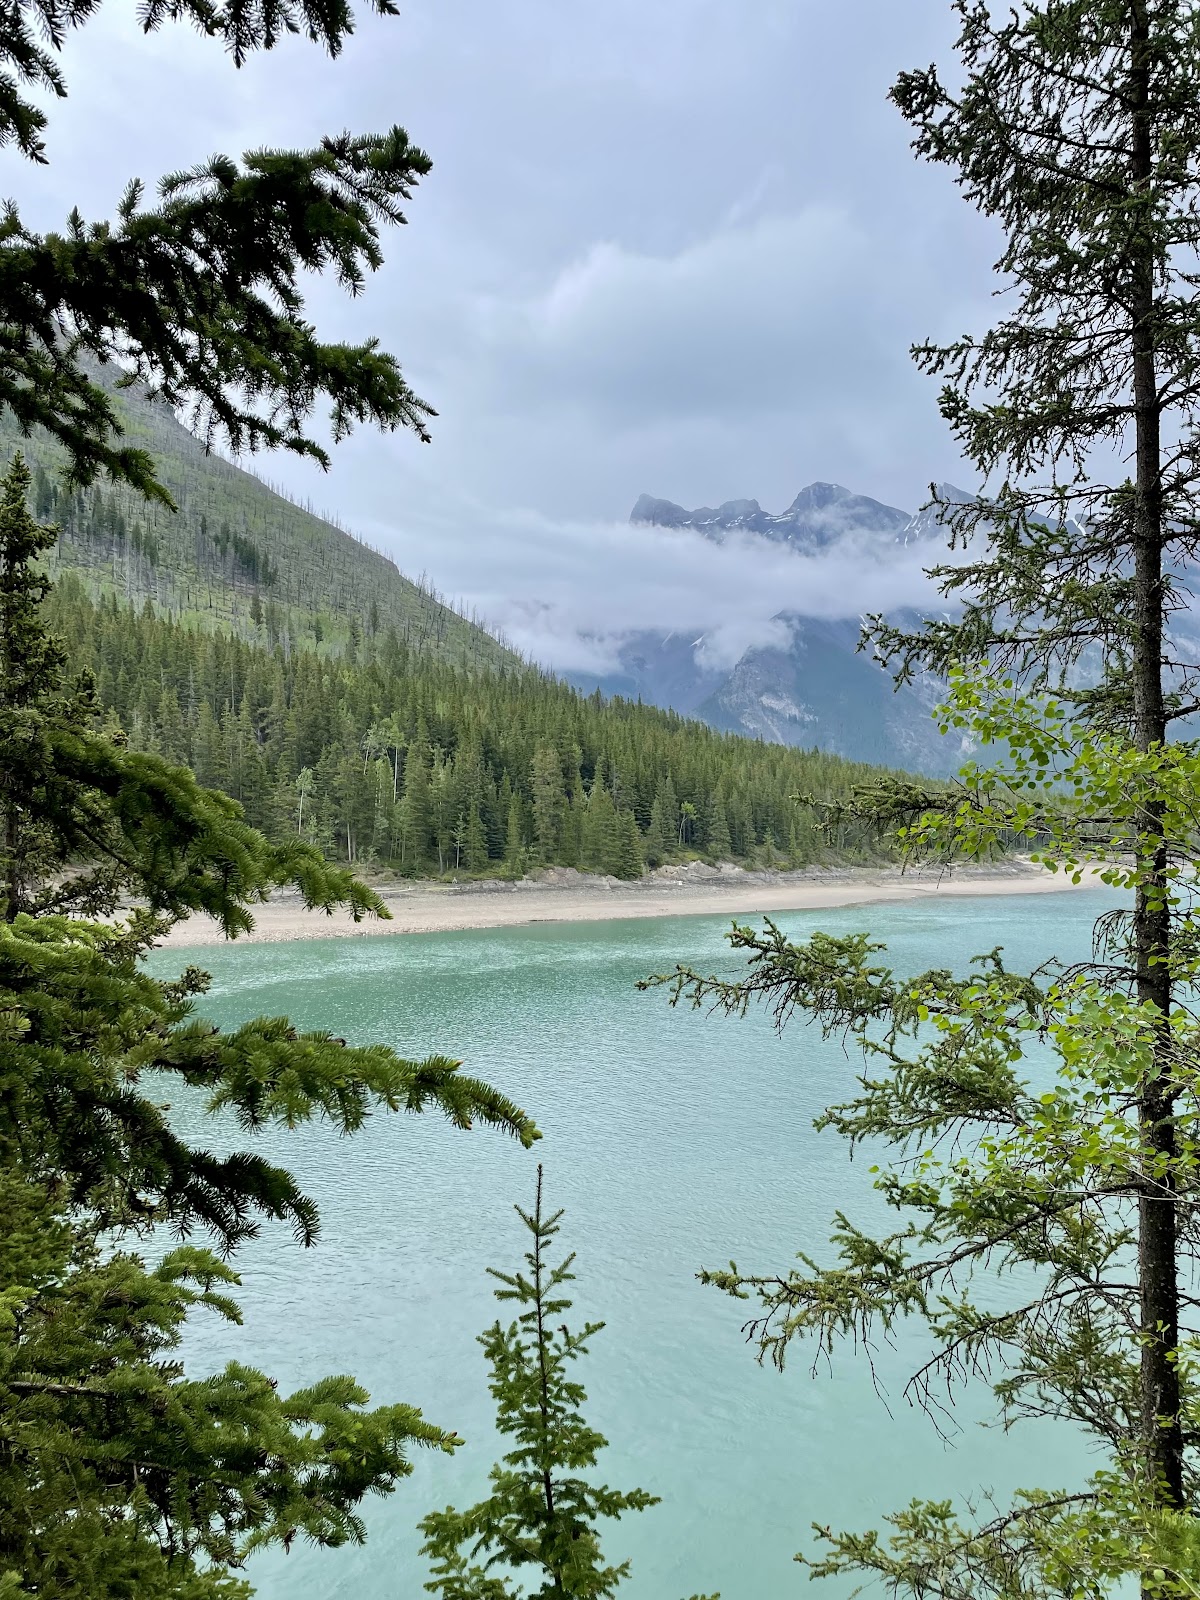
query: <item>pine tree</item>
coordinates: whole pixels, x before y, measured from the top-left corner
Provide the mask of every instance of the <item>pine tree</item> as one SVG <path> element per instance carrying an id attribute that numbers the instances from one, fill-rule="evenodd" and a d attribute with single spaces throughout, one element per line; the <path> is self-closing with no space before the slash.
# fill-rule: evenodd
<path id="1" fill-rule="evenodd" d="M 206 700 L 200 706 L 195 733 L 192 742 L 192 759 L 198 781 L 205 787 L 229 789 L 231 785 L 231 774 L 226 741 L 223 731 L 209 704 Z"/>
<path id="2" fill-rule="evenodd" d="M 707 850 L 714 861 L 728 860 L 732 854 L 732 844 L 724 806 L 718 792 L 713 796 L 710 806 L 709 820 L 707 830 Z"/>
<path id="3" fill-rule="evenodd" d="M 198 785 L 190 771 L 128 748 L 107 732 L 89 682 L 68 677 L 60 645 L 45 633 L 39 610 L 46 583 L 33 564 L 54 533 L 35 525 L 25 509 L 28 472 L 15 460 L 0 492 L 0 814 L 5 821 L 0 941 L 0 1589 L 90 1600 L 228 1600 L 247 1591 L 231 1574 L 250 1546 L 307 1537 L 329 1545 L 364 1536 L 358 1504 L 408 1474 L 413 1446 L 454 1447 L 454 1438 L 405 1405 L 366 1409 L 367 1394 L 350 1378 L 326 1378 L 289 1396 L 243 1361 L 206 1380 L 187 1379 L 176 1350 L 189 1312 L 205 1309 L 236 1322 L 230 1255 L 267 1220 L 286 1223 L 307 1246 L 319 1233 L 318 1212 L 287 1170 L 245 1150 L 219 1156 L 177 1134 L 162 1100 L 185 1086 L 250 1130 L 320 1119 L 349 1134 L 374 1110 L 438 1108 L 458 1126 L 493 1125 L 530 1142 L 537 1132 L 514 1105 L 443 1058 L 406 1062 L 382 1045 L 353 1048 L 321 1031 L 299 1034 L 285 1018 L 257 1018 L 226 1034 L 192 1015 L 209 979 L 194 967 L 172 982 L 149 977 L 142 960 L 168 928 L 194 912 L 211 913 L 230 937 L 253 926 L 251 906 L 282 884 L 295 884 L 310 909 L 346 908 L 357 918 L 382 910 L 374 894 L 300 843 L 273 847 L 246 825 L 236 802 Z M 186 1241 L 149 1267 L 129 1247 L 153 1227 Z M 185 1242 L 197 1231 L 210 1235 L 216 1250 Z"/>
<path id="4" fill-rule="evenodd" d="M 393 769 L 389 760 L 382 756 L 372 764 L 369 775 L 371 785 L 372 801 L 370 840 L 370 851 L 373 858 L 378 861 L 387 859 L 391 853 L 390 838 L 393 820 L 394 804 L 392 797 L 394 778 Z"/>
<path id="5" fill-rule="evenodd" d="M 188 764 L 188 754 L 186 734 L 177 693 L 173 687 L 163 689 L 157 708 L 156 719 L 161 751 L 166 760 L 180 764 Z"/>
<path id="6" fill-rule="evenodd" d="M 429 851 L 433 827 L 433 808 L 430 787 L 430 775 L 424 748 L 418 745 L 409 747 L 405 760 L 399 832 L 401 841 L 401 865 L 412 873 L 418 873 Z"/>
<path id="7" fill-rule="evenodd" d="M 530 780 L 531 786 L 534 836 L 533 843 L 537 859 L 545 865 L 555 860 L 560 836 L 563 806 L 562 770 L 555 750 L 540 744 L 534 751 Z"/>
<path id="8" fill-rule="evenodd" d="M 584 832 L 584 865 L 604 873 L 612 873 L 620 850 L 618 817 L 609 791 L 595 780 L 588 800 Z"/>
<path id="9" fill-rule="evenodd" d="M 486 786 L 483 751 L 478 737 L 472 735 L 459 749 L 454 762 L 457 793 L 462 810 L 461 865 L 470 873 L 483 873 L 488 865 L 487 831 L 483 816 Z"/>
<path id="10" fill-rule="evenodd" d="M 488 1269 L 500 1285 L 495 1298 L 522 1308 L 507 1328 L 498 1321 L 479 1339 L 489 1363 L 498 1431 L 515 1439 L 515 1447 L 491 1470 L 491 1496 L 462 1513 L 452 1508 L 429 1514 L 421 1524 L 434 1578 L 425 1587 L 447 1600 L 584 1600 L 598 1600 L 613 1595 L 632 1564 L 606 1565 L 600 1549 L 599 1523 L 658 1504 L 658 1498 L 640 1489 L 621 1491 L 594 1485 L 580 1474 L 593 1467 L 607 1441 L 586 1423 L 580 1411 L 587 1393 L 570 1371 L 605 1324 L 591 1323 L 574 1333 L 560 1319 L 573 1303 L 563 1290 L 574 1278 L 572 1253 L 553 1266 L 549 1258 L 563 1212 L 542 1215 L 543 1173 L 539 1165 L 533 1213 L 515 1208 L 532 1241 L 525 1258 L 527 1271 L 510 1274 Z"/>
<path id="11" fill-rule="evenodd" d="M 799 836 L 794 818 L 789 826 L 787 853 L 788 866 L 795 870 L 806 863 L 800 847 Z"/>
<path id="12" fill-rule="evenodd" d="M 453 848 L 453 835 L 456 823 L 460 814 L 457 790 L 452 764 L 446 760 L 440 750 L 434 749 L 430 779 L 430 798 L 433 839 L 437 855 L 437 867 L 439 874 L 446 871 Z"/>
<path id="13" fill-rule="evenodd" d="M 726 803 L 726 818 L 732 844 L 732 853 L 739 857 L 750 857 L 754 853 L 756 841 L 753 816 L 749 802 L 743 789 L 739 786 L 729 793 Z"/>
<path id="14" fill-rule="evenodd" d="M 892 1518 L 893 1537 L 837 1533 L 819 1571 L 869 1573 L 897 1592 L 975 1595 L 1111 1594 L 1121 1574 L 1137 1576 L 1145 1597 L 1193 1592 L 1152 1556 L 1158 1529 L 1200 1498 L 1196 1318 L 1198 1113 L 1193 998 L 1200 975 L 1194 884 L 1200 745 L 1193 732 L 1200 667 L 1184 629 L 1171 626 L 1200 551 L 1200 318 L 1194 264 L 1200 240 L 1200 11 L 1181 0 L 1048 0 L 1008 10 L 963 0 L 954 88 L 932 68 L 902 75 L 892 93 L 924 157 L 951 166 L 968 198 L 1001 227 L 1009 314 L 983 336 L 916 348 L 918 364 L 944 381 L 941 410 L 988 490 L 973 502 L 935 503 L 961 556 L 934 571 L 950 606 L 915 634 L 874 619 L 868 638 L 903 679 L 921 670 L 950 674 L 942 725 L 968 735 L 982 754 L 946 794 L 909 780 L 880 782 L 852 810 L 898 826 L 913 856 L 979 860 L 1014 839 L 1076 878 L 1091 864 L 1129 899 L 1097 923 L 1095 959 L 1069 972 L 1010 973 L 999 950 L 979 958 L 971 975 L 893 973 L 865 934 L 791 944 L 774 928 L 736 933 L 754 968 L 740 985 L 678 973 L 679 992 L 737 1009 L 759 996 L 784 1020 L 794 1007 L 856 1042 L 866 1061 L 859 1093 L 821 1119 L 847 1137 L 897 1147 L 878 1184 L 906 1223 L 880 1239 L 837 1219 L 832 1266 L 803 1265 L 781 1275 L 712 1274 L 731 1293 L 760 1297 L 759 1346 L 781 1361 L 793 1338 L 851 1333 L 864 1342 L 909 1315 L 926 1323 L 936 1352 L 910 1388 L 918 1400 L 989 1373 L 1006 1421 L 1050 1415 L 1084 1426 L 1108 1457 L 1090 1481 L 1061 1491 L 1033 1490 L 983 1523 L 920 1500 Z M 1033 1037 L 1053 1047 L 1053 1068 L 1022 1069 Z M 998 1277 L 1016 1291 L 998 1306 Z"/>
<path id="15" fill-rule="evenodd" d="M 1122 950 L 1118 992 L 1128 970 L 1138 1004 L 1158 1020 L 1136 1101 L 1147 1164 L 1163 1176 L 1138 1182 L 1140 1456 L 1149 1480 L 1169 1507 L 1185 1503 L 1179 1281 L 1190 1272 L 1181 1228 L 1174 1058 L 1172 992 L 1185 979 L 1191 915 L 1173 887 L 1173 857 L 1191 850 L 1189 838 L 1166 838 L 1167 797 L 1154 769 L 1192 759 L 1198 746 L 1186 740 L 1170 755 L 1167 738 L 1187 710 L 1200 669 L 1168 631 L 1185 565 L 1194 558 L 1199 465 L 1170 439 L 1192 436 L 1198 419 L 1200 324 L 1193 281 L 1180 259 L 1200 246 L 1200 179 L 1187 153 L 1200 148 L 1200 33 L 1195 9 L 1176 0 L 1109 0 L 1086 8 L 1049 3 L 997 25 L 978 7 L 965 12 L 958 48 L 971 78 L 961 101 L 930 70 L 901 76 L 893 98 L 915 128 L 918 152 L 958 168 L 962 185 L 1007 232 L 1001 269 L 1017 287 L 1017 307 L 980 341 L 917 350 L 919 364 L 949 378 L 941 407 L 963 447 L 986 475 L 1003 469 L 1003 486 L 990 504 L 945 513 L 956 539 L 988 527 L 987 554 L 942 577 L 944 590 L 971 594 L 962 623 L 945 622 L 911 641 L 877 625 L 876 640 L 906 674 L 917 665 L 991 662 L 1071 702 L 1076 754 L 1089 754 L 1088 741 L 1116 737 L 1111 758 L 1140 766 L 1138 804 L 1124 823 L 1081 770 L 1079 798 L 1099 815 L 1075 836 L 1107 831 L 1106 851 L 1131 849 L 1135 907 Z M 1041 732 L 1002 686 L 985 683 L 982 706 L 965 691 L 957 710 L 988 733 L 996 710 L 1012 719 L 1036 780 Z M 1133 480 L 1095 478 L 1091 452 L 1127 439 L 1134 466 Z M 1099 663 L 1099 679 L 1079 693 L 1066 676 L 1082 658 Z M 1010 403 L 996 407 L 997 383 Z"/>
<path id="16" fill-rule="evenodd" d="M 664 795 L 664 783 L 659 783 L 652 804 L 649 825 L 644 845 L 646 860 L 652 866 L 661 865 L 672 854 L 675 840 L 671 817 Z"/>
<path id="17" fill-rule="evenodd" d="M 487 841 L 483 822 L 477 805 L 473 804 L 466 814 L 463 847 L 463 864 L 468 872 L 479 873 L 484 872 L 488 865 Z"/>
<path id="18" fill-rule="evenodd" d="M 625 879 L 635 879 L 641 877 L 644 867 L 639 830 L 633 812 L 626 811 L 619 814 L 616 820 L 615 837 L 613 851 L 608 867 L 614 876 Z"/>
<path id="19" fill-rule="evenodd" d="M 305 425 L 322 396 L 328 397 L 332 435 L 339 440 L 358 422 L 411 429 L 424 439 L 432 409 L 409 390 L 395 361 L 371 338 L 356 346 L 321 343 L 306 313 L 300 282 L 307 272 L 328 271 L 354 293 L 381 263 L 380 227 L 405 221 L 401 207 L 430 168 L 429 158 L 397 126 L 382 135 L 328 137 L 311 151 L 258 150 L 238 161 L 219 155 L 160 180 L 158 207 L 145 206 L 142 182 L 128 183 L 113 220 L 89 225 L 75 213 L 65 229 L 42 237 L 11 213 L 3 237 L 8 282 L 22 289 L 0 295 L 0 319 L 10 331 L 0 365 L 0 398 L 26 433 L 42 427 L 68 451 L 70 484 L 89 486 L 101 471 L 169 505 L 148 452 L 125 442 L 120 414 L 109 391 L 96 381 L 96 365 L 114 362 L 153 384 L 169 405 L 190 410 L 205 440 L 225 439 L 235 453 L 282 446 L 328 464 L 327 452 Z M 71 31 L 84 25 L 96 9 L 90 0 L 66 0 L 46 30 L 19 8 L 0 23 L 0 60 L 7 89 L 0 107 L 0 141 L 35 162 L 43 162 L 47 111 L 25 96 L 29 88 L 67 94 L 59 55 Z M 251 15 L 243 9 L 215 10 L 201 0 L 151 5 L 143 15 L 146 29 L 185 19 L 226 43 L 236 66 L 290 33 L 304 34 L 336 55 L 354 25 L 348 4 L 286 0 Z"/>
<path id="20" fill-rule="evenodd" d="M 512 878 L 518 878 L 524 874 L 526 866 L 526 852 L 521 802 L 518 794 L 514 793 L 509 801 L 504 862 L 506 874 Z"/>
<path id="21" fill-rule="evenodd" d="M 300 837 L 305 837 L 305 805 L 312 800 L 315 788 L 315 778 L 312 768 L 303 767 L 294 781 L 295 799 L 295 832 Z M 312 828 L 311 807 L 310 809 L 309 832 Z"/>
<path id="22" fill-rule="evenodd" d="M 650 809 L 650 828 L 646 837 L 646 854 L 657 862 L 665 861 L 674 852 L 678 842 L 678 824 L 680 820 L 674 782 L 670 781 L 670 773 L 663 773 L 654 792 L 654 799 Z"/>
<path id="23" fill-rule="evenodd" d="M 566 806 L 559 837 L 558 858 L 564 866 L 577 867 L 581 864 L 583 853 L 583 832 L 586 797 L 581 774 L 581 752 L 578 744 L 573 743 L 569 753 L 566 783 Z"/>

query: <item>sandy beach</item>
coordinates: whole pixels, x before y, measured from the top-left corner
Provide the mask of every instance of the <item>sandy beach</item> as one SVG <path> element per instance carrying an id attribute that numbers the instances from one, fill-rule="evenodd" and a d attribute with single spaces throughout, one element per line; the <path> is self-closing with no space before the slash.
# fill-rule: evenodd
<path id="1" fill-rule="evenodd" d="M 454 885 L 413 881 L 374 885 L 391 914 L 391 921 L 372 917 L 356 924 L 346 915 L 306 911 L 297 894 L 281 892 L 255 910 L 256 927 L 241 942 L 273 942 L 334 937 L 418 934 L 553 922 L 579 922 L 682 915 L 747 916 L 929 897 L 1070 892 L 1076 887 L 1061 874 L 1054 875 L 1022 859 L 984 867 L 956 869 L 953 873 L 877 868 L 809 868 L 794 872 L 747 871 L 729 866 L 714 869 L 697 862 L 683 868 L 664 868 L 634 883 L 557 868 L 516 883 L 482 882 Z M 195 917 L 174 929 L 165 943 L 176 946 L 198 946 L 224 942 L 219 926 L 206 917 Z M 1094 887 L 1095 878 L 1084 878 L 1082 888 Z"/>

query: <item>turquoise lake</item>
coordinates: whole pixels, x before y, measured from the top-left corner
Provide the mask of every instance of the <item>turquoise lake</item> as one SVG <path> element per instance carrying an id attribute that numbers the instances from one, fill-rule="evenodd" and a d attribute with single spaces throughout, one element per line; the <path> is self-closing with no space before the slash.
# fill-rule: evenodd
<path id="1" fill-rule="evenodd" d="M 406 1054 L 448 1053 L 507 1092 L 534 1115 L 545 1136 L 532 1152 L 493 1132 L 458 1133 L 432 1117 L 380 1116 L 350 1141 L 319 1127 L 269 1134 L 258 1147 L 287 1161 L 322 1207 L 322 1240 L 307 1252 L 273 1229 L 240 1254 L 245 1333 L 200 1320 L 187 1339 L 193 1373 L 246 1358 L 292 1388 L 328 1372 L 354 1372 L 380 1401 L 408 1400 L 468 1441 L 453 1458 L 423 1453 L 394 1496 L 368 1505 L 369 1540 L 364 1547 L 265 1554 L 250 1564 L 263 1600 L 394 1600 L 421 1595 L 426 1573 L 415 1523 L 431 1508 L 478 1499 L 497 1450 L 479 1334 L 497 1315 L 485 1268 L 514 1266 L 525 1241 L 512 1204 L 529 1205 L 540 1159 L 550 1206 L 566 1208 L 561 1241 L 578 1252 L 575 1317 L 605 1320 L 585 1367 L 589 1419 L 610 1438 L 600 1481 L 656 1492 L 663 1503 L 606 1531 L 607 1556 L 634 1560 L 628 1600 L 674 1600 L 720 1590 L 724 1600 L 771 1600 L 812 1591 L 793 1553 L 812 1548 L 812 1522 L 865 1529 L 915 1495 L 934 1497 L 1076 1481 L 1091 1457 L 1066 1428 L 983 1429 L 984 1403 L 963 1405 L 949 1439 L 902 1397 L 904 1379 L 928 1347 L 914 1327 L 874 1353 L 875 1379 L 863 1351 L 794 1349 L 785 1373 L 758 1366 L 740 1331 L 748 1308 L 694 1281 L 701 1264 L 784 1271 L 798 1249 L 821 1255 L 835 1209 L 867 1222 L 881 1215 L 864 1155 L 850 1165 L 840 1139 L 811 1128 L 817 1111 L 850 1090 L 857 1061 L 799 1024 L 777 1037 L 764 1014 L 737 1021 L 669 1008 L 663 992 L 636 993 L 636 979 L 680 961 L 734 974 L 722 916 L 172 951 L 153 958 L 160 974 L 194 960 L 215 975 L 202 1012 L 223 1024 L 285 1011 L 302 1027 L 324 1026 L 357 1042 L 381 1039 Z M 1088 954 L 1091 924 L 1108 897 L 1091 893 L 914 902 L 780 915 L 788 932 L 868 930 L 887 943 L 898 970 L 964 963 L 1000 944 L 1011 967 Z M 246 1142 L 209 1123 L 204 1142 L 221 1149 Z M 183 1106 L 180 1126 L 199 1134 Z"/>

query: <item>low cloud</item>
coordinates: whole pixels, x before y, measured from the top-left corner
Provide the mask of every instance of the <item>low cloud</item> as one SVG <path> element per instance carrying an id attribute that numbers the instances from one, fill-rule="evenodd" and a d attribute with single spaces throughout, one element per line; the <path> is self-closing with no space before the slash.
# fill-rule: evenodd
<path id="1" fill-rule="evenodd" d="M 842 210 L 814 206 L 792 215 L 773 216 L 713 233 L 671 254 L 648 254 L 611 242 L 599 242 L 557 274 L 543 291 L 526 299 L 481 298 L 476 307 L 474 351 L 506 395 L 531 411 L 569 406 L 589 412 L 595 420 L 627 429 L 690 418 L 744 419 L 778 411 L 813 410 L 848 401 L 861 411 L 866 383 L 879 381 L 884 369 L 909 375 L 907 352 L 894 333 L 895 279 L 875 260 L 870 237 Z M 857 326 L 853 344 L 844 337 L 851 310 Z"/>
<path id="2" fill-rule="evenodd" d="M 437 582 L 451 600 L 502 630 L 514 646 L 544 665 L 562 671 L 606 672 L 615 666 L 621 640 L 633 631 L 692 632 L 710 666 L 730 668 L 751 644 L 787 643 L 787 627 L 774 621 L 782 611 L 833 619 L 931 603 L 935 594 L 923 570 L 935 554 L 926 546 L 897 546 L 850 533 L 822 550 L 806 554 L 753 535 L 734 533 L 719 546 L 695 532 L 621 523 L 564 523 L 532 513 L 513 513 L 498 517 L 451 515 L 444 525 L 389 539 L 404 569 L 417 569 L 420 549 L 438 546 Z"/>
<path id="3" fill-rule="evenodd" d="M 770 0 L 734 11 L 711 0 L 488 4 L 465 0 L 454 7 L 409 6 L 400 20 L 365 17 L 338 64 L 296 39 L 232 72 L 218 45 L 172 27 L 144 37 L 133 20 L 105 10 L 69 40 L 65 60 L 72 98 L 52 104 L 50 168 L 9 162 L 7 189 L 39 226 L 57 225 L 75 201 L 92 217 L 109 213 L 126 175 L 189 165 L 207 150 L 306 145 L 330 129 L 385 127 L 398 117 L 433 155 L 435 170 L 406 207 L 412 226 L 385 239 L 387 263 L 358 300 L 315 278 L 310 311 L 324 338 L 354 340 L 378 334 L 439 413 L 431 446 L 364 428 L 337 449 L 330 477 L 287 455 L 256 464 L 301 499 L 328 506 L 401 563 L 501 626 L 537 659 L 566 668 L 611 662 L 617 635 L 632 628 L 694 628 L 710 659 L 725 661 L 766 636 L 780 610 L 839 616 L 923 598 L 920 558 L 857 553 L 851 537 L 815 557 L 623 525 L 642 490 L 691 506 L 748 496 L 781 510 L 804 483 L 822 479 L 914 510 L 930 479 L 966 477 L 936 406 L 936 385 L 915 372 L 906 351 L 914 338 L 953 336 L 990 322 L 995 242 L 941 171 L 917 164 L 885 91 L 900 68 L 940 56 L 954 31 L 950 8 L 838 7 Z"/>
<path id="4" fill-rule="evenodd" d="M 746 496 L 783 506 L 805 481 L 834 480 L 883 499 L 916 500 L 931 477 L 955 475 L 957 456 L 936 410 L 934 385 L 917 373 L 908 357 L 908 338 L 944 330 L 957 334 L 975 311 L 940 297 L 923 240 L 899 241 L 883 257 L 878 238 L 845 208 L 814 204 L 795 211 L 727 223 L 674 248 L 653 250 L 600 240 L 537 281 L 488 292 L 450 288 L 417 334 L 410 358 L 412 380 L 442 409 L 429 459 L 414 463 L 419 477 L 458 482 L 490 506 L 532 505 L 552 517 L 619 516 L 642 489 L 695 505 Z M 411 475 L 414 453 L 406 450 L 396 468 Z"/>
<path id="5" fill-rule="evenodd" d="M 621 639 L 635 630 L 694 630 L 712 664 L 731 665 L 751 643 L 784 642 L 770 620 L 784 610 L 831 618 L 929 601 L 926 553 L 864 544 L 849 526 L 822 552 L 806 555 L 745 535 L 716 546 L 694 532 L 630 526 L 622 520 L 642 490 L 692 506 L 746 496 L 782 511 L 803 484 L 820 478 L 915 510 L 930 480 L 954 471 L 928 386 L 913 370 L 896 323 L 924 329 L 961 311 L 935 298 L 921 244 L 898 243 L 885 262 L 873 237 L 842 207 L 813 204 L 786 215 L 740 218 L 675 249 L 637 249 L 617 242 L 596 243 L 559 270 L 499 293 L 449 291 L 420 351 L 429 366 L 412 374 L 419 388 L 449 402 L 427 453 L 396 440 L 391 474 L 370 470 L 377 446 L 360 437 L 344 448 L 339 484 L 350 489 L 349 515 L 410 572 L 428 571 L 441 590 L 498 626 L 523 651 L 559 671 L 604 672 L 614 666 Z"/>

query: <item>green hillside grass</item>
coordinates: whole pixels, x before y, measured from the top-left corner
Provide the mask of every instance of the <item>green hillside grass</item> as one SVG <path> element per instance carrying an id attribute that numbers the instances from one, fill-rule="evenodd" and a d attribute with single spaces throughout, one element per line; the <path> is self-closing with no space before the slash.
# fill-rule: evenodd
<path id="1" fill-rule="evenodd" d="M 22 438 L 10 413 L 0 414 L 0 454 L 5 460 L 21 449 L 34 472 L 35 511 L 41 519 L 58 522 L 62 535 L 49 563 L 52 575 L 75 571 L 89 592 L 140 606 L 149 599 L 159 614 L 206 630 L 217 629 L 254 642 L 340 654 L 352 638 L 393 630 L 405 646 L 471 669 L 517 665 L 517 657 L 482 627 L 460 616 L 429 590 L 403 576 L 393 562 L 337 526 L 275 492 L 254 475 L 211 453 L 177 421 L 170 409 L 134 389 L 119 394 L 130 443 L 152 452 L 158 475 L 179 507 L 177 512 L 148 503 L 127 488 L 105 484 L 70 494 L 61 485 L 65 454 L 48 436 Z"/>

